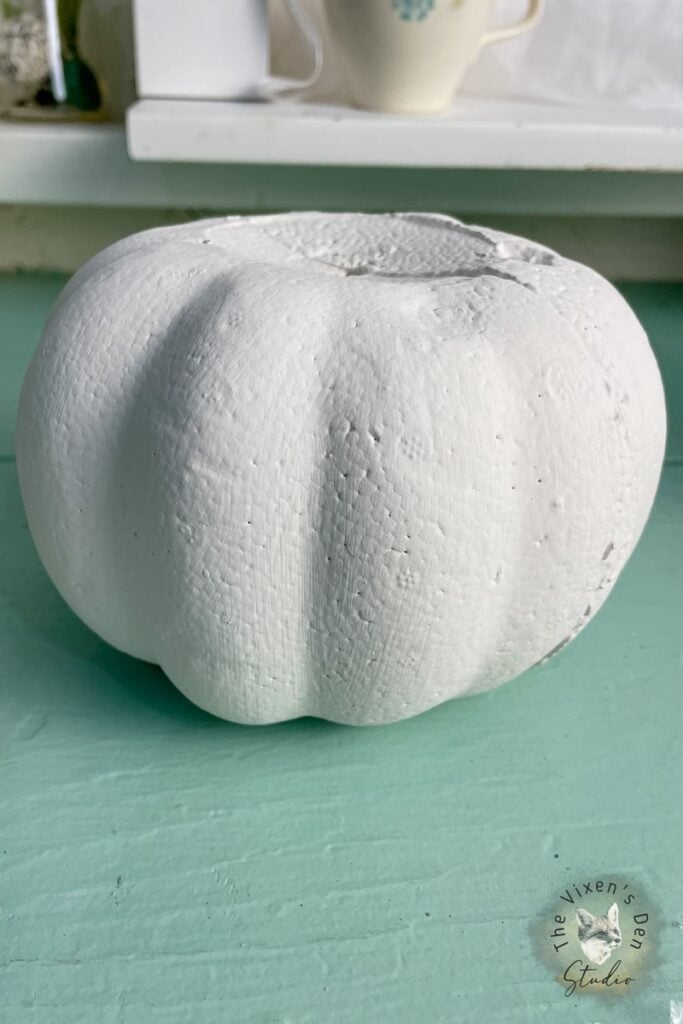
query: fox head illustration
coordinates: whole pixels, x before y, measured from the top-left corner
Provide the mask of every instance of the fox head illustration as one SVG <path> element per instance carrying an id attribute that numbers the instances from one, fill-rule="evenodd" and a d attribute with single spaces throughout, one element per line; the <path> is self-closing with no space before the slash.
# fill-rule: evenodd
<path id="1" fill-rule="evenodd" d="M 578 938 L 585 956 L 590 962 L 598 965 L 604 963 L 621 943 L 622 939 L 619 923 L 619 909 L 617 903 L 613 903 L 609 908 L 605 916 L 595 916 L 588 911 L 582 908 L 577 909 L 576 914 L 578 929 Z"/>

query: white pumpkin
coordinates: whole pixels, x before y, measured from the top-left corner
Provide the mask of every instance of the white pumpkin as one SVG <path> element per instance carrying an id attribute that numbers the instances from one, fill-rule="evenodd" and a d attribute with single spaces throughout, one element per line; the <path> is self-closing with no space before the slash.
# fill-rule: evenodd
<path id="1" fill-rule="evenodd" d="M 74 275 L 55 306 L 25 380 L 18 419 L 17 453 L 21 487 L 32 534 L 50 577 L 74 611 L 107 642 L 136 657 L 157 663 L 189 698 L 214 714 L 242 723 L 267 723 L 307 714 L 357 724 L 383 723 L 411 716 L 443 701 L 495 687 L 556 652 L 581 630 L 602 604 L 643 529 L 656 489 L 663 456 L 665 417 L 660 377 L 644 331 L 616 290 L 593 271 L 519 238 L 434 215 L 303 214 L 211 220 L 138 234 L 105 250 Z"/>

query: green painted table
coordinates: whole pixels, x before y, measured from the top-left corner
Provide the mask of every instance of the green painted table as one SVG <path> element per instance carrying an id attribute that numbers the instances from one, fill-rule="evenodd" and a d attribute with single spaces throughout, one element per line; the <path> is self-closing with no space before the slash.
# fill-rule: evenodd
<path id="1" fill-rule="evenodd" d="M 23 514 L 13 456 L 13 428 L 18 386 L 46 312 L 64 279 L 26 275 L 0 280 L 0 622 L 1 884 L 0 1019 L 15 1024 L 188 1024 L 485 1024 L 669 1022 L 669 1000 L 683 997 L 683 838 L 681 789 L 683 761 L 683 349 L 680 336 L 683 287 L 632 284 L 624 290 L 650 332 L 667 381 L 670 410 L 669 460 L 647 532 L 603 611 L 565 652 L 499 691 L 442 706 L 413 720 L 387 727 L 355 729 L 308 719 L 266 728 L 239 727 L 213 720 L 187 703 L 157 670 L 115 652 L 80 624 L 57 595 L 37 559 Z M 533 932 L 550 903 L 571 883 L 612 875 L 631 879 L 658 910 L 656 964 L 639 990 L 621 998 L 580 993 L 568 997 L 541 957 Z"/>

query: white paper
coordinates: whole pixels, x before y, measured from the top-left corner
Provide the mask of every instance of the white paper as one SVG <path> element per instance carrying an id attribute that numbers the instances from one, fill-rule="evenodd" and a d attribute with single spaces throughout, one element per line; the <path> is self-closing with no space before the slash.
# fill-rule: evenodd
<path id="1" fill-rule="evenodd" d="M 612 104 L 642 109 L 683 109 L 683 0 L 547 0 L 543 19 L 534 30 L 509 40 L 486 47 L 467 75 L 461 90 L 463 94 L 576 104 Z M 499 0 L 495 9 L 495 24 L 515 21 L 527 7 L 523 0 Z"/>

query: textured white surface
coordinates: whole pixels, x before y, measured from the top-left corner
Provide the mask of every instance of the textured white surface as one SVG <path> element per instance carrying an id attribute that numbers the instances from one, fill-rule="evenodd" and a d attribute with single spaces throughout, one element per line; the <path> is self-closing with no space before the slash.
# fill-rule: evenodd
<path id="1" fill-rule="evenodd" d="M 524 235 L 573 259 L 586 264 L 610 280 L 622 281 L 679 281 L 683 264 L 683 234 L 677 220 L 661 218 L 544 217 L 492 215 L 486 218 L 487 225 L 497 230 Z M 196 219 L 191 210 L 33 205 L 29 206 L 0 206 L 0 272 L 31 269 L 73 272 L 98 252 L 133 233 Z M 210 210 L 205 216 L 215 216 L 218 211 Z M 377 188 L 378 205 L 381 191 Z"/>
<path id="2" fill-rule="evenodd" d="M 435 215 L 325 215 L 316 213 L 212 220 L 135 235 L 94 257 L 68 284 L 52 314 L 22 391 L 17 432 L 17 464 L 30 527 L 48 572 L 72 608 L 103 638 L 132 655 L 159 663 L 179 688 L 198 704 L 225 718 L 258 724 L 309 713 L 349 723 L 377 723 L 408 717 L 444 700 L 497 686 L 568 643 L 600 607 L 642 530 L 654 496 L 663 454 L 665 426 L 661 380 L 645 334 L 621 296 L 596 273 L 523 240 Z"/>

